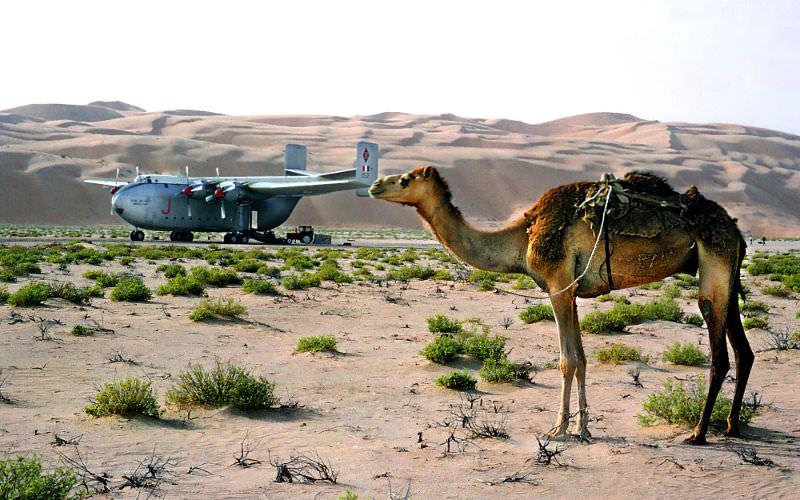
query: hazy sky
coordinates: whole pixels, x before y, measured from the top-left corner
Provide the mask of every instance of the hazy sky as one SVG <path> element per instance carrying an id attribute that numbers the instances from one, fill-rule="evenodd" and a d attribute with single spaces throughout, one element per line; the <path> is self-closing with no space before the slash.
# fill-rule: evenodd
<path id="1" fill-rule="evenodd" d="M 55 102 L 81 104 L 96 100 L 122 100 L 149 110 L 192 108 L 232 114 L 366 114 L 388 111 L 419 113 L 454 113 L 465 117 L 510 118 L 534 123 L 580 113 L 599 111 L 625 112 L 649 119 L 703 122 L 720 121 L 762 126 L 800 134 L 800 1 L 502 1 L 299 1 L 264 2 L 224 1 L 11 1 L 0 3 L 2 55 L 0 59 L 0 109 L 31 103 Z"/>

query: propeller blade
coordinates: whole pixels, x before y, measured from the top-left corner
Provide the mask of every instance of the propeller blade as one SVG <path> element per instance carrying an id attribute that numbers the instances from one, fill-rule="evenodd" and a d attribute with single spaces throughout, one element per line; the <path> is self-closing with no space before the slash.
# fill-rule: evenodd
<path id="1" fill-rule="evenodd" d="M 116 169 L 115 182 L 118 182 L 120 172 L 120 168 L 118 166 Z"/>
<path id="2" fill-rule="evenodd" d="M 219 168 L 217 167 L 215 168 L 217 177 L 220 177 Z"/>
<path id="3" fill-rule="evenodd" d="M 185 168 L 186 177 L 188 178 L 189 176 L 189 165 L 186 165 Z"/>
<path id="4" fill-rule="evenodd" d="M 136 177 L 138 177 L 140 173 L 140 169 L 139 165 L 136 165 L 135 169 L 136 175 Z"/>

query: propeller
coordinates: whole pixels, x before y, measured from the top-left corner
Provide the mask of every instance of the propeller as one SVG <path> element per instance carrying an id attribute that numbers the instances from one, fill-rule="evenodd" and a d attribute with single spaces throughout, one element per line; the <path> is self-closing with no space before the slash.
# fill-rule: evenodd
<path id="1" fill-rule="evenodd" d="M 190 219 L 192 217 L 191 204 L 191 196 L 193 192 L 191 186 L 187 184 L 187 186 L 182 189 L 181 193 L 186 196 L 187 215 Z M 188 182 L 189 176 L 189 168 L 188 163 L 185 167 L 185 173 Z"/>

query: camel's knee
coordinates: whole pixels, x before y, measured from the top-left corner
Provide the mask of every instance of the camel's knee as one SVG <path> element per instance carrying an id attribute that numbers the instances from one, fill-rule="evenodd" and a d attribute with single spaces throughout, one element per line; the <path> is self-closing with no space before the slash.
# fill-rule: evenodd
<path id="1" fill-rule="evenodd" d="M 578 367 L 578 362 L 575 358 L 567 356 L 562 356 L 560 360 L 560 367 L 563 377 L 568 379 L 572 378 L 575 374 Z"/>

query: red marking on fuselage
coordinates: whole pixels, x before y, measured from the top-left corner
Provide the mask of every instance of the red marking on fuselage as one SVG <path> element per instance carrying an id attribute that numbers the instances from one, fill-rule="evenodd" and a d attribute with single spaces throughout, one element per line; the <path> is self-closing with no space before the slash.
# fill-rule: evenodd
<path id="1" fill-rule="evenodd" d="M 168 198 L 168 204 L 166 210 L 162 209 L 161 212 L 164 215 L 166 215 L 170 213 L 171 211 L 171 200 L 172 199 Z"/>

